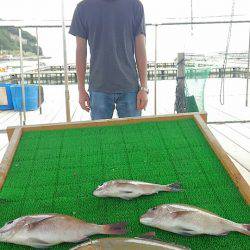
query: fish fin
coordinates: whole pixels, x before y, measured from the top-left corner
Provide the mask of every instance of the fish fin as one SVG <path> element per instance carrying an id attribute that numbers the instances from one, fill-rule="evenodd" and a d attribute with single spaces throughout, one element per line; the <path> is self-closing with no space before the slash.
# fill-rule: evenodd
<path id="1" fill-rule="evenodd" d="M 179 217 L 184 216 L 188 214 L 193 213 L 193 211 L 174 211 L 172 212 L 171 213 L 171 214 L 174 219 Z"/>
<path id="2" fill-rule="evenodd" d="M 124 190 L 119 192 L 127 194 L 132 194 L 133 192 L 134 191 Z"/>
<path id="3" fill-rule="evenodd" d="M 132 185 L 135 186 L 133 184 L 123 181 L 119 181 L 116 183 L 117 187 L 124 188 L 122 187 L 126 188 L 128 185 Z"/>
<path id="4" fill-rule="evenodd" d="M 189 228 L 188 228 L 181 227 L 177 229 L 181 230 L 179 232 L 179 234 L 186 236 L 188 236 L 197 235 L 196 231 L 193 230 Z"/>
<path id="5" fill-rule="evenodd" d="M 54 244 L 51 244 L 45 241 L 35 238 L 30 238 L 29 240 L 34 242 L 33 244 L 32 242 L 32 247 L 35 248 L 40 248 L 38 249 L 44 248 L 48 248 Z"/>
<path id="6" fill-rule="evenodd" d="M 165 186 L 164 191 L 169 192 L 177 192 L 182 191 L 181 184 L 176 182 L 177 183 L 173 183 Z"/>
<path id="7" fill-rule="evenodd" d="M 237 231 L 241 233 L 243 234 L 248 235 L 250 236 L 250 224 L 242 224 L 242 229 Z"/>
<path id="8" fill-rule="evenodd" d="M 113 224 L 103 225 L 103 234 L 108 234 L 115 235 L 126 234 L 127 232 L 126 228 L 127 224 L 126 222 L 121 222 L 123 223 L 119 223 Z"/>
<path id="9" fill-rule="evenodd" d="M 127 200 L 129 200 L 135 198 L 135 197 L 128 196 L 134 192 L 127 190 L 123 190 L 125 191 L 120 191 L 121 195 L 120 198 Z"/>
<path id="10" fill-rule="evenodd" d="M 129 201 L 128 200 L 134 199 L 130 197 L 126 197 L 122 196 L 124 197 L 120 197 L 121 199 Z"/>
<path id="11" fill-rule="evenodd" d="M 213 235 L 216 236 L 225 236 L 229 234 L 229 232 L 222 232 L 224 233 Z"/>
<path id="12" fill-rule="evenodd" d="M 151 239 L 155 238 L 155 234 L 156 236 L 155 232 L 149 232 L 147 233 L 142 235 L 137 238 Z"/>
<path id="13" fill-rule="evenodd" d="M 52 216 L 49 216 L 41 218 L 34 219 L 32 222 L 26 224 L 27 227 L 28 225 L 29 230 L 31 230 L 38 226 L 43 222 L 50 219 L 55 217 L 55 215 L 50 215 Z"/>
<path id="14" fill-rule="evenodd" d="M 78 240 L 73 242 L 74 243 L 79 243 L 88 241 L 92 241 L 91 240 L 89 237 L 85 236 L 84 237 Z M 71 242 L 70 241 L 70 243 L 71 243 Z"/>
<path id="15" fill-rule="evenodd" d="M 190 233 L 185 231 L 182 231 L 180 232 L 177 233 L 184 236 L 192 236 L 194 235 Z"/>

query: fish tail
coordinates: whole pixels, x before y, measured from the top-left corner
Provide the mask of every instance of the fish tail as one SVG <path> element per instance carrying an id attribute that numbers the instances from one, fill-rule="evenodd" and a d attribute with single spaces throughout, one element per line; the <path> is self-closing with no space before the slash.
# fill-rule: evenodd
<path id="1" fill-rule="evenodd" d="M 250 224 L 242 224 L 240 229 L 238 230 L 237 231 L 243 234 L 248 235 L 250 236 Z"/>
<path id="2" fill-rule="evenodd" d="M 114 224 L 103 225 L 103 234 L 117 235 L 126 234 L 127 232 L 126 228 L 127 224 L 126 222 L 123 222 Z"/>
<path id="3" fill-rule="evenodd" d="M 171 192 L 178 192 L 182 190 L 181 185 L 180 183 L 174 183 L 164 186 L 164 190 L 162 191 Z"/>

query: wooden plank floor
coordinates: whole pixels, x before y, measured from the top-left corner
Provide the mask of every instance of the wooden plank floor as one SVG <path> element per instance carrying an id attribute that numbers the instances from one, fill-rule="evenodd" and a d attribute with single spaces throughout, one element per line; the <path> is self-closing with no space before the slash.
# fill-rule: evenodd
<path id="1" fill-rule="evenodd" d="M 250 120 L 250 107 L 245 106 L 244 90 L 245 82 L 241 79 L 237 79 L 236 85 L 234 79 L 228 79 L 231 81 L 227 82 L 226 89 L 225 104 L 221 106 L 218 95 L 220 84 L 220 79 L 210 79 L 205 89 L 205 109 L 208 113 L 208 121 L 239 120 Z M 250 123 L 237 123 L 235 124 L 227 124 L 219 125 L 211 124 L 209 127 L 218 140 L 247 180 L 250 186 Z M 65 111 L 64 90 L 64 86 L 44 86 L 45 101 L 42 106 L 42 114 L 37 111 L 27 112 L 27 120 L 26 124 L 33 124 L 56 123 L 66 121 Z M 174 113 L 175 92 L 175 81 L 160 81 L 157 86 L 157 114 L 170 114 Z M 90 115 L 82 110 L 78 103 L 78 93 L 76 85 L 70 85 L 70 104 L 72 121 L 79 121 L 90 120 Z M 7 126 L 15 126 L 20 124 L 19 112 L 8 111 L 0 112 L 0 130 L 5 130 Z M 150 91 L 148 109 L 143 112 L 143 116 L 154 115 L 154 86 L 151 82 L 149 86 Z M 6 134 L 0 133 L 0 160 L 5 150 L 8 142 Z M 113 117 L 117 117 L 116 112 Z"/>

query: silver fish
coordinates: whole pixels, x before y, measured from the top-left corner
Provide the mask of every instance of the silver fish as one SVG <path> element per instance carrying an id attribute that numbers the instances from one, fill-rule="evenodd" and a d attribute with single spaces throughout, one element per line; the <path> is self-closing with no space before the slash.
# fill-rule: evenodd
<path id="1" fill-rule="evenodd" d="M 164 204 L 151 209 L 145 214 L 140 218 L 140 222 L 145 225 L 158 228 L 167 231 L 187 236 L 206 234 L 209 235 L 227 235 L 230 231 L 235 231 L 243 234 L 250 235 L 250 224 L 242 224 L 236 223 L 226 219 L 222 218 L 217 215 L 205 210 L 200 209 L 192 206 L 187 205 L 175 204 Z"/>
<path id="2" fill-rule="evenodd" d="M 108 225 L 101 225 L 91 224 L 75 218 L 74 217 L 57 214 L 46 214 L 42 215 L 33 215 L 29 216 L 21 217 L 13 221 L 6 223 L 0 230 L 0 242 L 12 243 L 21 245 L 25 245 L 38 248 L 42 248 L 51 246 L 65 242 L 80 242 L 92 235 L 97 234 L 122 234 L 126 233 L 125 227 L 125 223 L 112 224 Z"/>
<path id="3" fill-rule="evenodd" d="M 126 180 L 111 180 L 113 181 L 106 182 L 100 186 L 95 190 L 93 194 L 98 197 L 118 197 L 123 199 L 128 200 L 144 195 L 149 195 L 157 193 L 161 191 L 166 192 L 176 192 L 181 191 L 181 188 L 179 183 L 175 183 L 167 185 L 162 185 L 150 183 L 136 181 Z"/>
<path id="4" fill-rule="evenodd" d="M 129 250 L 182 250 L 188 250 L 189 248 L 173 244 L 163 242 L 158 240 L 139 238 L 101 238 L 103 239 L 98 239 L 93 241 L 89 241 L 73 248 L 70 250 Z"/>

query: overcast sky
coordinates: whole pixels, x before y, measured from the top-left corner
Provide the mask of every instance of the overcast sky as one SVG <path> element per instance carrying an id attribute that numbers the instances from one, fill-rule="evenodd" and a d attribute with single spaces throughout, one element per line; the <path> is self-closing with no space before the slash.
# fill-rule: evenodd
<path id="1" fill-rule="evenodd" d="M 226 41 L 228 29 L 228 25 L 202 25 L 194 27 L 194 35 L 191 37 L 190 26 L 173 26 L 163 27 L 159 29 L 159 58 L 163 60 L 173 54 L 179 51 L 188 51 L 208 53 L 216 51 L 223 51 L 226 47 Z M 0 0 L 0 18 L 11 20 L 26 20 L 31 23 L 36 21 L 45 20 L 60 20 L 61 16 L 61 0 Z M 145 9 L 146 23 L 159 23 L 169 21 L 178 21 L 171 18 L 190 18 L 191 11 L 190 6 L 191 0 L 142 0 Z M 232 0 L 193 0 L 193 13 L 194 17 L 215 16 L 211 19 L 220 19 L 216 16 L 231 15 Z M 61 31 L 58 29 L 44 29 L 39 31 L 42 46 L 45 54 L 58 57 L 62 57 L 61 40 Z M 231 49 L 235 51 L 246 51 L 248 47 L 248 39 L 249 24 L 242 25 L 233 25 Z M 250 0 L 235 0 L 235 19 L 250 19 Z M 73 12 L 79 0 L 64 0 L 65 4 L 65 17 L 68 21 L 72 18 Z M 148 28 L 147 33 L 147 42 L 149 59 L 153 59 L 153 48 L 154 34 L 152 28 Z M 68 54 L 70 63 L 74 58 L 75 40 L 68 34 Z M 35 30 L 27 30 L 33 33 Z"/>

